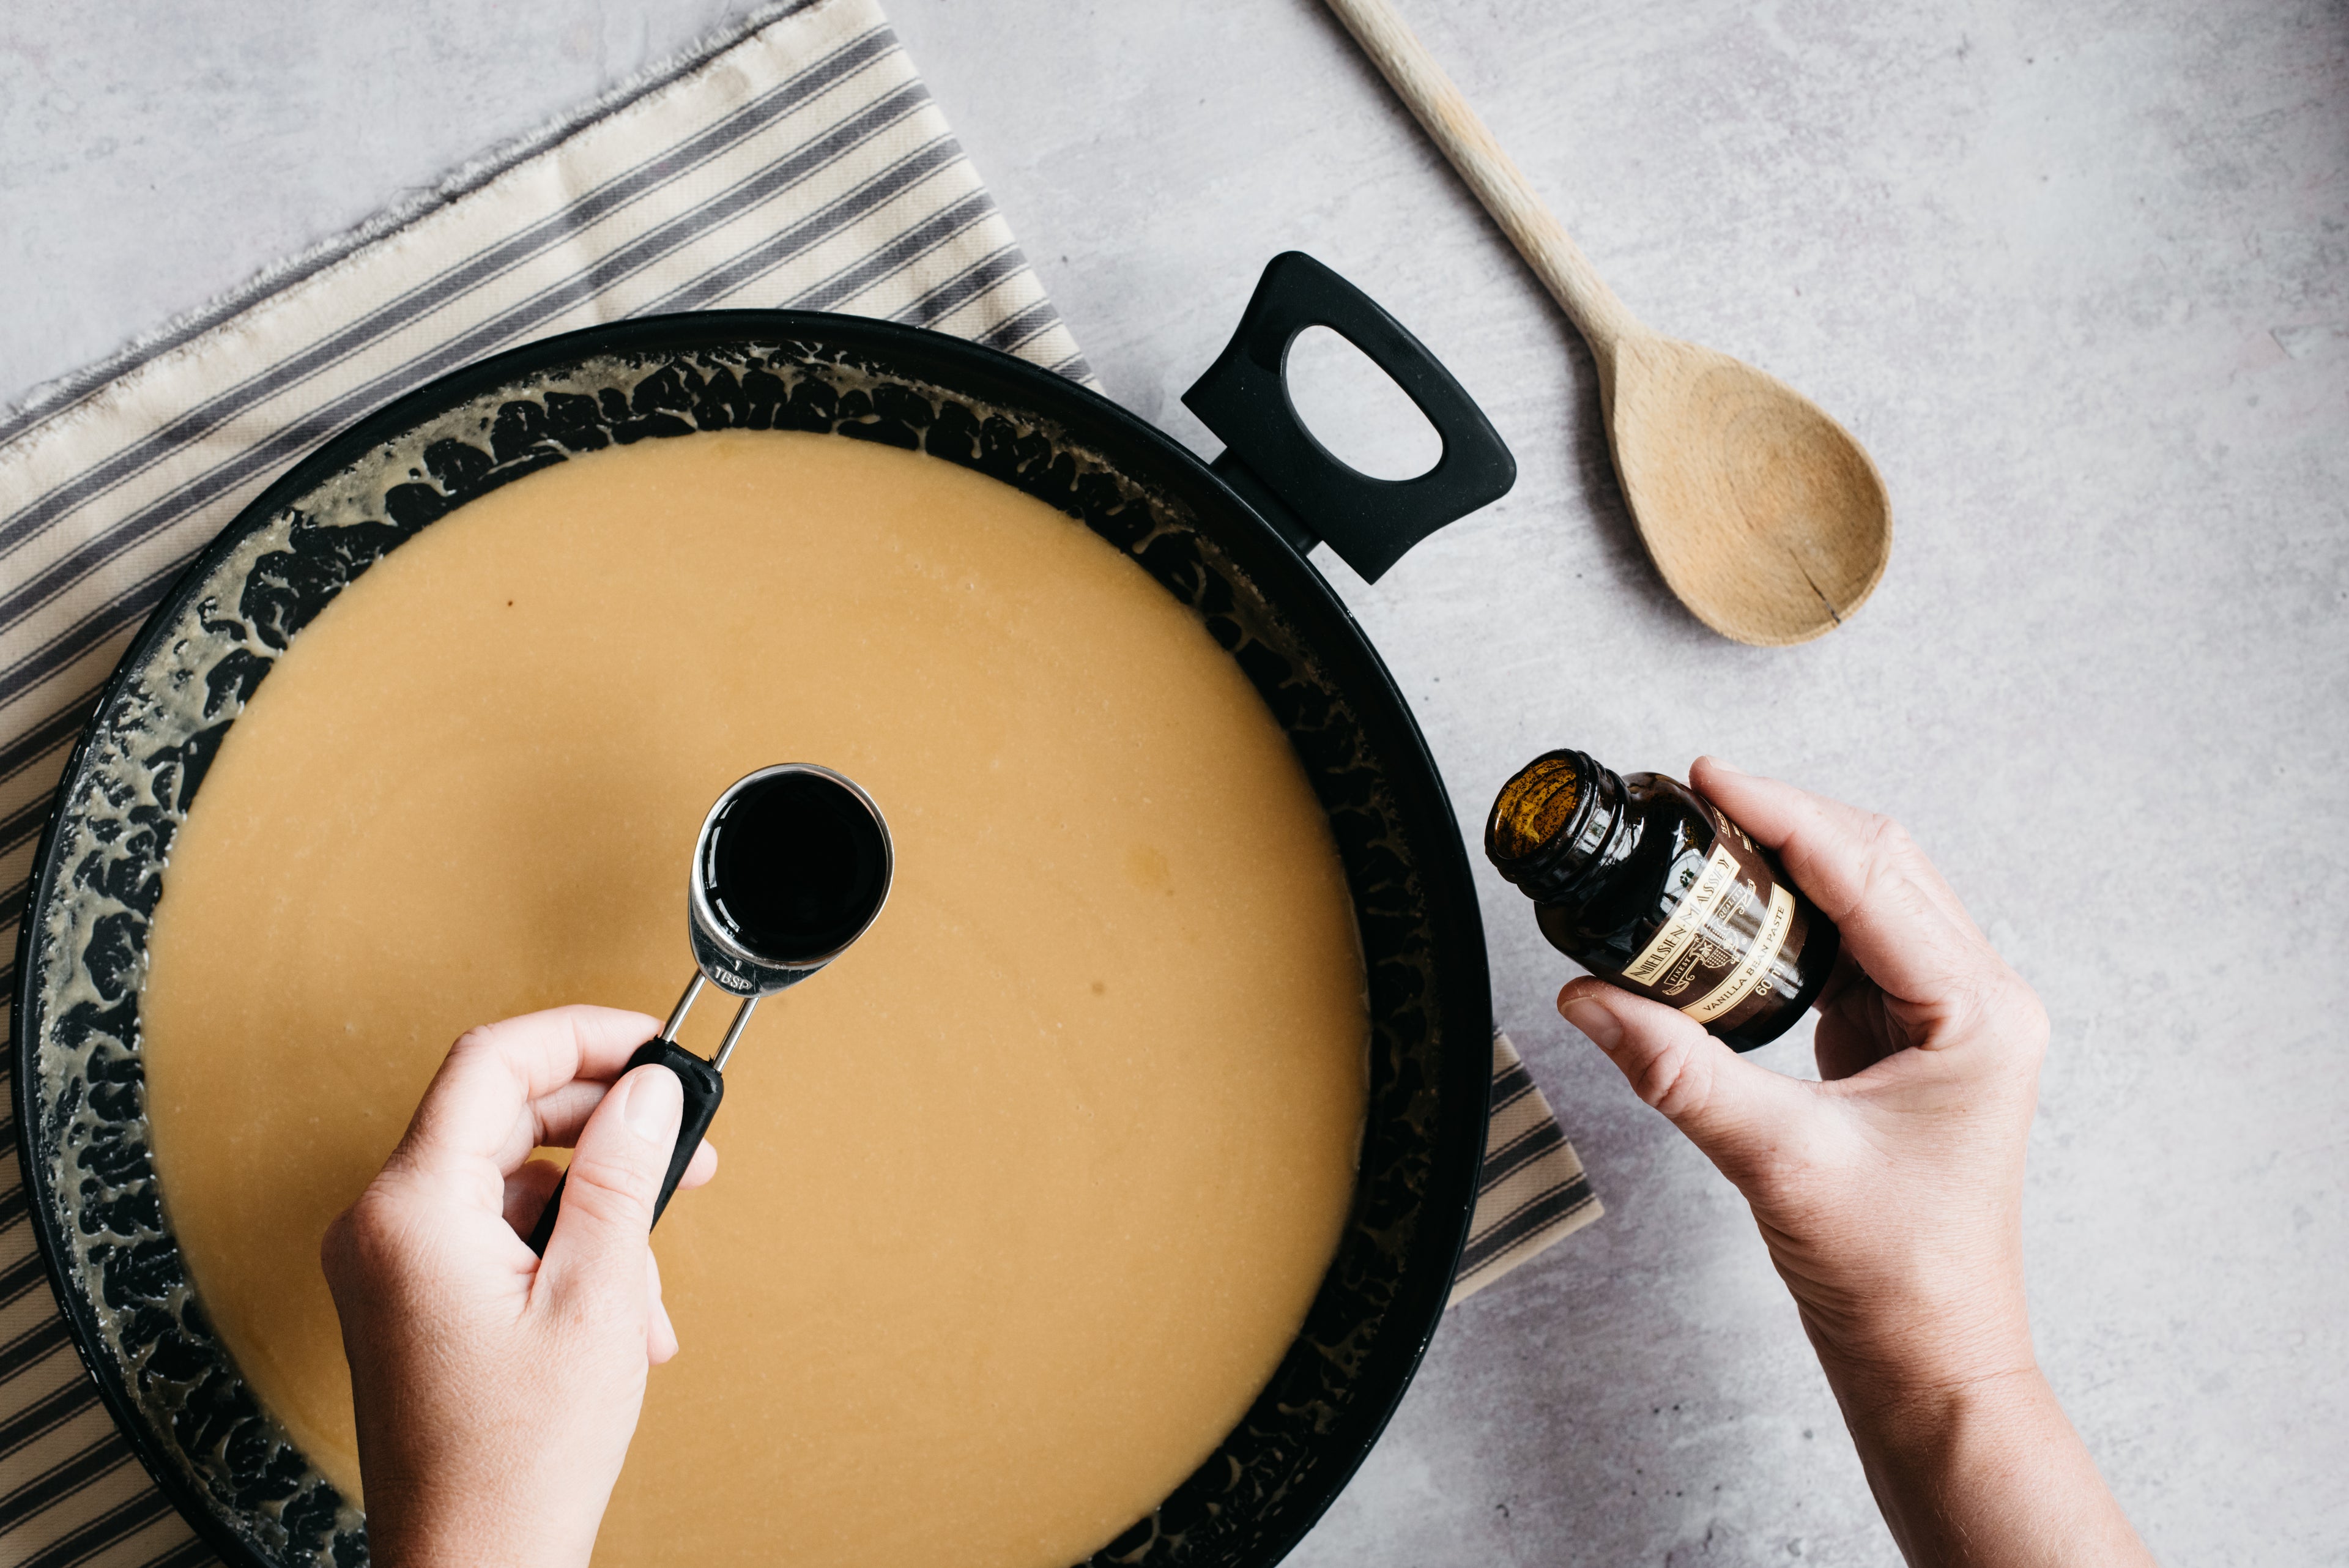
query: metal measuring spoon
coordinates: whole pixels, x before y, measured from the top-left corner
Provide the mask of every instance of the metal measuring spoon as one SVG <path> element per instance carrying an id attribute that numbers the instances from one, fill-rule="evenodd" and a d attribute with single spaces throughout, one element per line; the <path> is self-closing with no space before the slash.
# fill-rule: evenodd
<path id="1" fill-rule="evenodd" d="M 697 839 L 689 884 L 688 940 L 698 969 L 659 1033 L 633 1054 L 626 1070 L 654 1063 L 671 1069 L 684 1087 L 684 1116 L 655 1210 L 656 1224 L 716 1113 L 723 1094 L 722 1071 L 760 1000 L 803 981 L 837 957 L 870 926 L 885 902 L 894 873 L 893 849 L 885 818 L 865 791 L 840 774 L 813 764 L 790 763 L 758 770 L 728 788 L 707 815 Z M 706 983 L 743 1000 L 717 1052 L 706 1061 L 679 1048 L 675 1038 Z M 560 1210 L 560 1181 L 528 1241 L 543 1255 Z"/>

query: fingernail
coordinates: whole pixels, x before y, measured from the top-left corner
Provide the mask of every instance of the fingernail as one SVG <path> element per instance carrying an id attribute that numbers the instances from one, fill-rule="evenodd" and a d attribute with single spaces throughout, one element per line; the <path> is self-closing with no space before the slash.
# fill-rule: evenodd
<path id="1" fill-rule="evenodd" d="M 1609 1009 L 1592 1001 L 1578 997 L 1561 1004 L 1560 1012 L 1568 1022 L 1588 1037 L 1603 1051 L 1611 1051 L 1619 1040 L 1622 1026 Z"/>
<path id="2" fill-rule="evenodd" d="M 652 1065 L 631 1075 L 624 1085 L 627 1097 L 623 1106 L 624 1120 L 634 1134 L 648 1141 L 660 1141 L 673 1137 L 682 1116 L 682 1087 L 676 1075 L 665 1067 Z"/>
<path id="3" fill-rule="evenodd" d="M 1712 770 L 1740 778 L 1749 776 L 1744 771 L 1717 757 L 1709 756 L 1707 760 Z"/>

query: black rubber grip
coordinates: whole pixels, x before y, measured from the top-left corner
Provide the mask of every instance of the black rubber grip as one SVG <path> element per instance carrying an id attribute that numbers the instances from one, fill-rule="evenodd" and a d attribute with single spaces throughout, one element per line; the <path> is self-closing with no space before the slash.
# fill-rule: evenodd
<path id="1" fill-rule="evenodd" d="M 667 1067 L 678 1078 L 683 1090 L 684 1110 L 678 1136 L 655 1208 L 654 1224 L 658 1220 L 716 1114 L 723 1095 L 723 1076 L 708 1062 L 687 1052 L 673 1042 L 658 1037 L 637 1048 L 626 1064 L 629 1071 L 650 1064 Z M 533 1251 L 543 1256 L 555 1225 L 566 1177 L 557 1184 L 527 1241 Z"/>

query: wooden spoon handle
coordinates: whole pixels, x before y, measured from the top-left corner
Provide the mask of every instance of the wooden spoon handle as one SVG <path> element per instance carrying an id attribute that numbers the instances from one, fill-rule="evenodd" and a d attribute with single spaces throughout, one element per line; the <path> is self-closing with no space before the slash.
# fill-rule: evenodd
<path id="1" fill-rule="evenodd" d="M 1326 0 L 1328 4 L 1404 102 L 1602 359 L 1608 359 L 1621 337 L 1644 331 L 1535 192 L 1524 175 L 1387 0 Z"/>

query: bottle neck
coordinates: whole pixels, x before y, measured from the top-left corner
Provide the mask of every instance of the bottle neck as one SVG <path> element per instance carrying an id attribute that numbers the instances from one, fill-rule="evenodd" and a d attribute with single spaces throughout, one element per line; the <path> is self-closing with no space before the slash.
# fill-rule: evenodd
<path id="1" fill-rule="evenodd" d="M 1562 750 L 1543 754 L 1509 781 L 1496 800 L 1485 835 L 1487 855 L 1503 876 L 1538 903 L 1557 903 L 1578 898 L 1593 869 L 1607 863 L 1609 852 L 1623 829 L 1630 797 L 1620 776 L 1581 752 Z"/>

